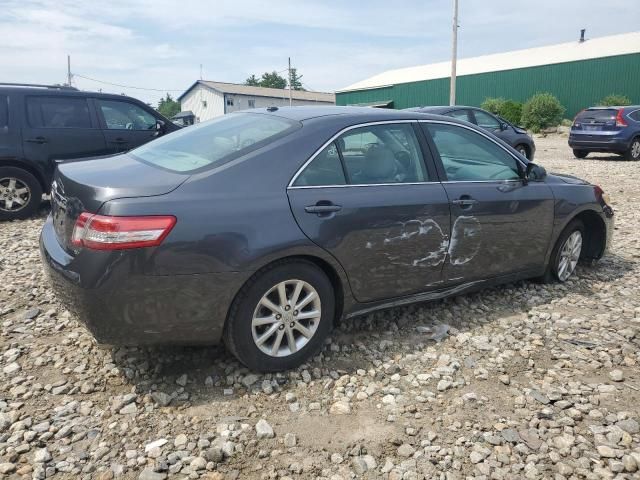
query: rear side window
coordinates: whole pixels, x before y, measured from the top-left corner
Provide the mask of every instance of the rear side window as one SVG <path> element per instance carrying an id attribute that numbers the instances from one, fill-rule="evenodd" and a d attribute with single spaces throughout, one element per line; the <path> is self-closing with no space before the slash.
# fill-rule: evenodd
<path id="1" fill-rule="evenodd" d="M 314 158 L 294 182 L 294 186 L 320 186 L 343 185 L 347 183 L 351 185 L 389 184 L 398 183 L 417 183 L 427 181 L 428 175 L 425 168 L 419 143 L 411 124 L 401 123 L 399 124 L 384 124 L 355 128 L 346 132 Z"/>
<path id="2" fill-rule="evenodd" d="M 105 122 L 107 129 L 125 130 L 150 130 L 156 128 L 156 118 L 151 114 L 142 108 L 129 102 L 105 100 L 97 99 L 96 102 Z"/>
<path id="3" fill-rule="evenodd" d="M 333 142 L 320 152 L 303 172 L 299 175 L 294 184 L 296 186 L 321 186 L 342 185 L 346 184 L 344 172 L 336 144 Z"/>
<path id="4" fill-rule="evenodd" d="M 273 115 L 245 113 L 234 113 L 192 126 L 162 137 L 131 151 L 131 155 L 144 162 L 175 172 L 192 172 L 202 168 L 221 165 L 257 149 L 267 145 L 301 127 L 301 123 Z"/>
<path id="5" fill-rule="evenodd" d="M 5 95 L 0 95 L 0 128 L 8 126 L 8 97 Z"/>
<path id="6" fill-rule="evenodd" d="M 640 108 L 639 110 L 635 110 L 635 111 L 630 113 L 629 115 L 632 119 L 636 121 L 640 121 Z"/>
<path id="7" fill-rule="evenodd" d="M 26 101 L 28 122 L 31 127 L 40 128 L 91 128 L 91 123 L 88 105 L 86 98 L 68 97 L 63 96 L 57 97 L 36 96 L 38 97 L 27 97 Z"/>

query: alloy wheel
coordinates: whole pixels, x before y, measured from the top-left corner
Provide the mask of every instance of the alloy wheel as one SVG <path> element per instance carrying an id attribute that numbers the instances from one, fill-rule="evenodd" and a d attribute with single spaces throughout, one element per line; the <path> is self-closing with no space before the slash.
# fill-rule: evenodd
<path id="1" fill-rule="evenodd" d="M 631 155 L 633 159 L 640 159 L 640 140 L 636 140 L 632 143 L 631 150 Z"/>
<path id="2" fill-rule="evenodd" d="M 27 184 L 17 178 L 11 177 L 6 177 L 4 178 L 0 178 L 0 210 L 8 212 L 18 212 L 27 206 L 31 198 L 31 191 Z"/>
<path id="3" fill-rule="evenodd" d="M 319 294 L 313 286 L 302 280 L 292 279 L 278 283 L 263 295 L 254 311 L 251 324 L 253 340 L 256 346 L 264 353 L 273 357 L 284 357 L 294 354 L 306 346 L 316 333 L 321 317 L 321 303 Z"/>
<path id="4" fill-rule="evenodd" d="M 521 154 L 526 158 L 527 158 L 527 152 L 526 148 L 521 146 L 522 147 L 518 147 L 517 151 Z"/>
<path id="5" fill-rule="evenodd" d="M 582 247 L 582 234 L 580 230 L 575 230 L 565 241 L 560 252 L 560 257 L 558 265 L 558 279 L 563 282 L 567 280 L 571 276 L 575 269 L 579 260 Z"/>

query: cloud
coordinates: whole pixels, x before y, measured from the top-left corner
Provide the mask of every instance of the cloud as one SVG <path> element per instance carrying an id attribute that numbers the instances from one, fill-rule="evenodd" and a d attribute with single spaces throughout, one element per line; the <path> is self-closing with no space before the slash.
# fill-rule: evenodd
<path id="1" fill-rule="evenodd" d="M 72 71 L 85 76 L 119 84 L 171 90 L 174 97 L 197 79 L 201 63 L 206 79 L 241 82 L 252 73 L 285 69 L 289 55 L 308 88 L 334 90 L 389 69 L 447 60 L 450 55 L 451 21 L 451 0 L 421 0 L 350 2 L 334 0 L 318 0 L 265 2 L 261 0 L 181 0 L 112 0 L 108 2 L 83 0 L 1 0 L 0 19 L 0 57 L 3 63 L 0 80 L 39 83 L 62 83 L 66 77 L 66 54 L 72 54 Z M 636 0 L 566 0 L 508 1 L 464 0 L 460 6 L 459 56 L 465 57 L 578 39 L 579 28 L 588 28 L 588 37 L 636 30 Z M 78 87 L 130 94 L 149 102 L 156 102 L 162 93 L 115 87 L 76 77 Z"/>

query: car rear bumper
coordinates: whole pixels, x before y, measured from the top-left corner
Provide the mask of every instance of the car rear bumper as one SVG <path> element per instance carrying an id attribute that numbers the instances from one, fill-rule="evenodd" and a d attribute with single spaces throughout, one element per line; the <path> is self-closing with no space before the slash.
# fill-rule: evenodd
<path id="1" fill-rule="evenodd" d="M 570 135 L 569 138 L 568 143 L 571 148 L 577 150 L 582 150 L 596 152 L 610 152 L 621 153 L 626 151 L 629 147 L 629 143 L 627 139 L 616 137 L 608 137 L 604 136 L 599 138 L 594 135 Z"/>
<path id="2" fill-rule="evenodd" d="M 229 306 L 242 283 L 241 275 L 233 272 L 205 274 L 160 276 L 134 274 L 131 270 L 135 261 L 135 251 L 120 251 L 96 267 L 98 275 L 86 275 L 87 258 L 73 257 L 63 250 L 55 234 L 50 216 L 42 229 L 40 240 L 40 251 L 43 264 L 59 301 L 85 325 L 99 343 L 114 345 L 189 344 L 215 344 L 220 340 Z"/>

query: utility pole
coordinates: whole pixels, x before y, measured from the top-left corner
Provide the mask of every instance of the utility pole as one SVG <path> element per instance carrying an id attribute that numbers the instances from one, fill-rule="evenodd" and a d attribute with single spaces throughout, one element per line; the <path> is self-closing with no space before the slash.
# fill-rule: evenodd
<path id="1" fill-rule="evenodd" d="M 291 108 L 292 104 L 292 79 L 291 64 L 291 60 L 289 56 L 288 58 L 288 68 L 289 88 L 289 105 Z"/>
<path id="2" fill-rule="evenodd" d="M 70 55 L 67 55 L 67 78 L 68 76 L 67 82 L 67 84 L 70 88 L 72 85 L 72 77 L 70 63 Z"/>
<path id="3" fill-rule="evenodd" d="M 203 78 L 203 66 L 204 65 L 200 64 L 200 80 L 204 79 Z"/>
<path id="4" fill-rule="evenodd" d="M 452 40 L 452 54 L 451 67 L 450 90 L 450 99 L 449 101 L 451 106 L 456 105 L 456 81 L 457 47 L 458 14 L 458 0 L 453 0 L 454 5 L 453 8 L 453 17 Z"/>

